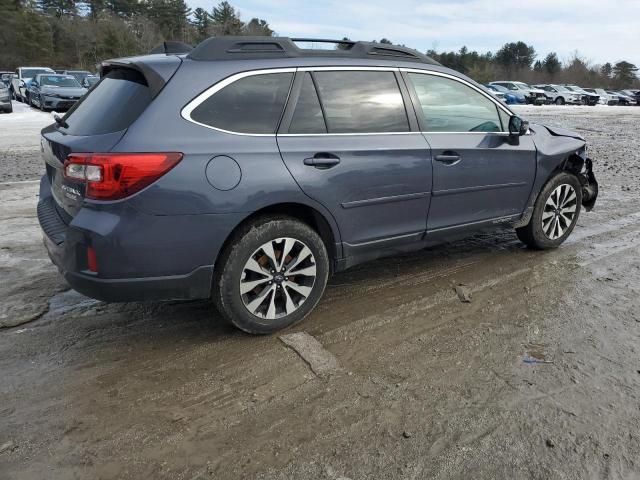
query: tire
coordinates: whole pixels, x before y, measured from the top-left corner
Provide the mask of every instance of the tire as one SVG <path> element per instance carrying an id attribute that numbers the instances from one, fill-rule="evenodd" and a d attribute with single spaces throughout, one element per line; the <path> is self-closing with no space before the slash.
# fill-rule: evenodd
<path id="1" fill-rule="evenodd" d="M 564 105 L 565 103 L 564 98 L 562 97 L 557 97 L 554 103 L 557 105 Z"/>
<path id="2" fill-rule="evenodd" d="M 534 210 L 529 222 L 526 226 L 516 229 L 517 237 L 529 247 L 542 250 L 556 248 L 566 240 L 574 228 L 580 213 L 582 202 L 582 187 L 580 181 L 575 175 L 565 172 L 560 172 L 549 180 L 542 189 L 537 198 L 534 206 Z M 554 209 L 552 204 L 560 203 L 560 209 Z"/>
<path id="3" fill-rule="evenodd" d="M 326 248 L 318 233 L 306 224 L 290 217 L 272 216 L 260 218 L 240 229 L 225 248 L 215 268 L 212 297 L 219 312 L 236 327 L 250 334 L 269 334 L 296 324 L 305 318 L 317 304 L 325 289 L 329 273 L 329 260 Z M 289 252 L 283 261 L 285 270 L 274 264 L 280 262 L 283 250 Z M 272 250 L 270 258 L 268 249 Z M 248 291 L 254 283 L 254 288 Z"/>

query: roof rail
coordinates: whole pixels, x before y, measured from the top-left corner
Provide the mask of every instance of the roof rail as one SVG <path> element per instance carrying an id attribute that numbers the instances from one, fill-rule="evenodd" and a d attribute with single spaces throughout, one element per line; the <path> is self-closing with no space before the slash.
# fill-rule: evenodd
<path id="1" fill-rule="evenodd" d="M 265 36 L 224 36 L 209 38 L 200 43 L 188 54 L 188 58 L 199 61 L 278 58 L 321 57 L 354 58 L 379 58 L 400 60 L 439 65 L 435 60 L 413 49 L 393 45 L 370 42 L 308 38 L 269 37 Z M 295 43 L 312 43 L 333 44 L 340 48 L 326 49 L 309 49 L 301 48 Z"/>

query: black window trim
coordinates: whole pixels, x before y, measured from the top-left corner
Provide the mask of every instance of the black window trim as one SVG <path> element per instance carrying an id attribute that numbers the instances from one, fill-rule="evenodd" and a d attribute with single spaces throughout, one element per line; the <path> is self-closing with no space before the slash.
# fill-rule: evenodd
<path id="1" fill-rule="evenodd" d="M 498 110 L 501 110 L 511 116 L 516 115 L 503 104 L 482 89 L 459 77 L 442 72 L 410 68 L 399 68 L 406 84 L 417 115 L 421 133 L 432 135 L 437 134 L 457 134 L 480 135 L 509 136 L 508 128 L 502 127 L 504 131 L 498 132 L 459 132 L 455 131 L 447 132 L 437 132 L 429 131 L 426 127 L 426 119 L 416 91 L 408 75 L 411 73 L 423 74 L 442 77 L 458 82 L 474 90 L 492 102 Z M 497 112 L 501 122 L 503 124 L 498 111 Z"/>

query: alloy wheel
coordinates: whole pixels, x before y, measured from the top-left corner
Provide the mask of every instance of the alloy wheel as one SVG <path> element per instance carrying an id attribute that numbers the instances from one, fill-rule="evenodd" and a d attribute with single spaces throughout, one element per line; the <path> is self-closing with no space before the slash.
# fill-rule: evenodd
<path id="1" fill-rule="evenodd" d="M 239 288 L 243 304 L 250 313 L 258 317 L 271 320 L 288 315 L 297 310 L 310 296 L 314 286 L 317 272 L 315 258 L 308 246 L 301 241 L 290 237 L 285 237 L 272 240 L 263 244 L 249 257 L 242 271 Z"/>
<path id="2" fill-rule="evenodd" d="M 571 225 L 575 217 L 577 210 L 577 197 L 575 189 L 570 184 L 562 184 L 553 190 L 551 194 L 546 201 L 542 215 L 542 228 L 545 234 L 549 239 L 554 240 L 562 236 Z"/>

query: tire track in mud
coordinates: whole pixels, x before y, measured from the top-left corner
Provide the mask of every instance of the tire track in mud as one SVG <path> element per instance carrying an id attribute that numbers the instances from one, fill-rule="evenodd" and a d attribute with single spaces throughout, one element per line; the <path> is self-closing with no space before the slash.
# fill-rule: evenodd
<path id="1" fill-rule="evenodd" d="M 640 212 L 634 212 L 611 221 L 582 228 L 572 233 L 571 239 L 558 249 L 545 252 L 533 252 L 525 250 L 517 240 L 500 244 L 498 249 L 491 248 L 491 255 L 487 256 L 485 252 L 474 253 L 472 257 L 480 257 L 456 266 L 408 276 L 385 283 L 378 288 L 367 286 L 365 292 L 385 288 L 411 288 L 410 292 L 400 292 L 385 297 L 387 303 L 392 303 L 390 307 L 375 309 L 376 313 L 334 328 L 317 332 L 323 343 L 331 343 L 346 339 L 354 339 L 362 333 L 393 323 L 400 322 L 418 313 L 424 313 L 446 305 L 455 305 L 459 303 L 451 284 L 447 285 L 447 281 L 455 274 L 457 280 L 463 279 L 473 295 L 513 282 L 522 276 L 532 276 L 536 271 L 561 265 L 571 268 L 582 268 L 609 257 L 628 250 L 640 247 Z M 464 279 L 483 269 L 498 271 L 494 277 L 475 282 Z M 412 288 L 430 281 L 439 281 L 433 291 L 422 297 Z M 584 240 L 611 233 L 618 232 L 622 234 L 607 240 L 591 243 L 587 246 L 581 244 Z M 528 258 L 509 258 L 515 251 L 523 251 Z M 548 260 L 540 264 L 540 255 L 548 255 Z M 309 318 L 305 323 L 313 325 L 314 318 Z M 377 300 L 369 300 L 369 309 Z M 576 257 L 583 260 L 576 263 Z M 622 233 L 631 228 L 632 232 Z"/>

